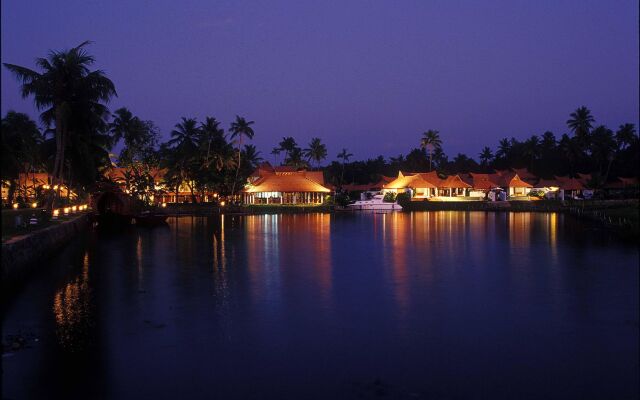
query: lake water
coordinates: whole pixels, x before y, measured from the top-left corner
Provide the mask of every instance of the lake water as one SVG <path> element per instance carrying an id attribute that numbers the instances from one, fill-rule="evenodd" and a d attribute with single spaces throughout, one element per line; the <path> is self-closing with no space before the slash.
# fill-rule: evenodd
<path id="1" fill-rule="evenodd" d="M 607 232 L 564 215 L 537 213 L 427 212 L 384 214 L 316 214 L 170 218 L 168 228 L 137 229 L 115 236 L 94 231 L 75 241 L 49 263 L 4 310 L 2 335 L 21 334 L 29 339 L 29 348 L 3 355 L 3 398 L 103 398 L 338 399 L 381 398 L 404 399 L 568 399 L 572 398 L 629 399 L 638 397 L 639 273 L 637 246 L 621 242 Z"/>

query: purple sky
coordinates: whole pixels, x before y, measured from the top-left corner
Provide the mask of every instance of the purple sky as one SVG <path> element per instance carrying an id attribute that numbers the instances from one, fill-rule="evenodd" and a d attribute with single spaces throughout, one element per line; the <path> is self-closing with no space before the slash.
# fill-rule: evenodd
<path id="1" fill-rule="evenodd" d="M 358 158 L 404 153 L 418 144 L 421 133 L 430 128 L 439 130 L 448 155 L 463 151 L 475 158 L 484 144 L 495 148 L 499 137 L 523 138 L 549 130 L 564 134 L 568 114 L 582 104 L 590 107 L 598 122 L 613 128 L 624 122 L 639 122 L 638 0 L 612 1 L 388 1 L 282 2 L 194 1 L 36 1 L 6 0 L 2 2 L 2 61 L 32 67 L 34 58 L 45 55 L 49 49 L 69 48 L 87 39 L 95 42 L 88 50 L 97 57 L 96 67 L 104 70 L 115 83 L 119 96 L 109 107 L 126 106 L 142 118 L 155 121 L 166 137 L 181 116 L 203 118 L 208 115 L 217 117 L 227 127 L 237 113 L 255 121 L 255 143 L 266 158 L 282 136 L 293 136 L 304 146 L 312 136 L 320 136 L 328 145 L 330 161 L 345 146 Z M 11 109 L 37 116 L 31 99 L 21 100 L 15 79 L 2 67 L 2 114 Z"/>

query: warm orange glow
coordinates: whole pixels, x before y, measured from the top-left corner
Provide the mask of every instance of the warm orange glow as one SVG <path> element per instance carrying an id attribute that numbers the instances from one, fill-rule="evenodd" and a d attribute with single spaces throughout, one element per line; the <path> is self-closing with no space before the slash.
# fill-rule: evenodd
<path id="1" fill-rule="evenodd" d="M 53 217 L 54 219 L 58 218 L 59 214 L 59 209 L 55 209 L 54 211 L 53 209 Z"/>
<path id="2" fill-rule="evenodd" d="M 73 213 L 74 211 L 74 214 L 77 210 L 77 206 L 73 206 L 71 209 Z"/>
<path id="3" fill-rule="evenodd" d="M 221 201 L 220 204 L 220 206 L 224 207 L 225 205 L 225 201 Z"/>
<path id="4" fill-rule="evenodd" d="M 63 210 L 64 214 L 67 215 L 68 215 L 70 210 L 69 207 L 65 207 Z"/>
<path id="5" fill-rule="evenodd" d="M 13 209 L 18 209 L 19 205 L 18 203 L 14 203 L 13 205 Z"/>
<path id="6" fill-rule="evenodd" d="M 37 202 L 35 202 L 31 204 L 32 208 L 36 208 L 37 206 Z"/>
<path id="7" fill-rule="evenodd" d="M 59 186 L 57 185 L 55 185 L 54 188 L 54 190 L 58 190 Z"/>
<path id="8" fill-rule="evenodd" d="M 167 205 L 167 203 L 165 202 L 164 203 L 163 201 L 162 206 L 164 209 Z"/>

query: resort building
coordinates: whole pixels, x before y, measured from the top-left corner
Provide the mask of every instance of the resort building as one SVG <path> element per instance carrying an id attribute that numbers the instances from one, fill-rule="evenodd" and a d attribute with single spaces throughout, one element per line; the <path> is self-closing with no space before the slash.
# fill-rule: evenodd
<path id="1" fill-rule="evenodd" d="M 165 179 L 167 169 L 154 168 L 144 169 L 140 171 L 130 168 L 115 167 L 105 171 L 105 177 L 119 186 L 123 192 L 128 193 L 133 192 L 138 182 L 143 182 L 153 194 L 150 194 L 149 199 L 152 203 L 158 204 L 165 203 L 180 203 L 191 202 L 195 199 L 196 202 L 206 202 L 211 201 L 218 196 L 217 193 L 207 191 L 203 193 L 194 189 L 195 183 L 186 181 L 182 182 L 178 185 L 168 185 Z"/>
<path id="2" fill-rule="evenodd" d="M 514 171 L 496 171 L 496 174 L 491 174 L 491 180 L 498 184 L 500 188 L 504 189 L 507 193 L 509 197 L 520 197 L 527 196 L 533 186 L 532 184 L 525 181 Z"/>
<path id="3" fill-rule="evenodd" d="M 457 175 L 449 176 L 441 179 L 435 171 L 424 173 L 399 171 L 398 178 L 383 186 L 383 192 L 404 193 L 410 193 L 412 198 L 417 200 L 422 199 L 438 199 L 443 200 L 455 197 L 468 197 L 471 185 L 464 181 Z"/>
<path id="4" fill-rule="evenodd" d="M 52 188 L 57 191 L 61 197 L 75 199 L 77 194 L 72 190 L 68 192 L 66 184 L 52 186 L 53 177 L 45 172 L 31 172 L 29 173 L 19 173 L 17 180 L 10 180 L 2 181 L 2 201 L 6 202 L 10 200 L 15 201 L 17 200 L 26 202 L 30 202 L 42 197 L 44 192 Z"/>
<path id="5" fill-rule="evenodd" d="M 330 194 L 332 190 L 325 183 L 322 171 L 297 170 L 293 167 L 285 166 L 272 167 L 268 162 L 263 162 L 249 177 L 247 183 L 242 191 L 243 203 L 248 204 L 323 204 L 326 196 Z"/>

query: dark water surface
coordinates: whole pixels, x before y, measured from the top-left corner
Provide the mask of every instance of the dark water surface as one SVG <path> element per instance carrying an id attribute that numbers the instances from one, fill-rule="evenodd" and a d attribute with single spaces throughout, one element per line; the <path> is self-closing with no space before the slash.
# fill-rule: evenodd
<path id="1" fill-rule="evenodd" d="M 116 237 L 93 232 L 73 242 L 9 304 L 3 318 L 3 336 L 19 333 L 29 337 L 30 348 L 2 355 L 4 399 L 46 398 L 183 399 L 195 398 L 238 399 L 268 398 L 281 399 L 381 398 L 402 399 L 621 399 L 638 397 L 639 273 L 637 247 L 567 216 L 538 213 L 428 212 L 418 213 L 331 215 L 319 214 L 171 218 L 166 228 L 136 229 Z"/>

